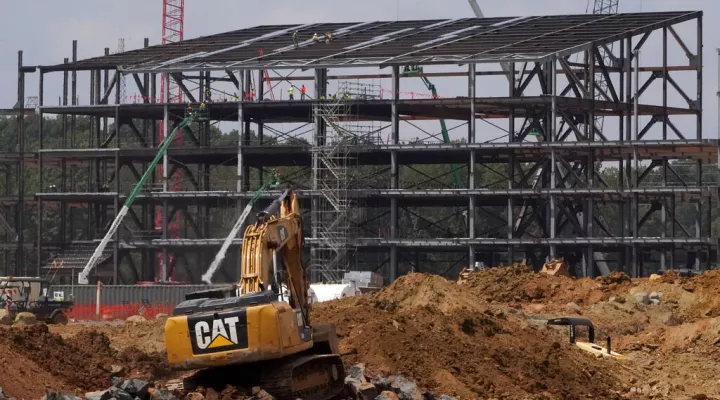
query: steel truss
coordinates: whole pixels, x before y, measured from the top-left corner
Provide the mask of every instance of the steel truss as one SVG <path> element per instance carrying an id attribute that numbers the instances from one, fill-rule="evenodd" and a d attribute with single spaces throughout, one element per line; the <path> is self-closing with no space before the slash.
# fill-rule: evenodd
<path id="1" fill-rule="evenodd" d="M 315 277 L 320 279 L 320 263 L 337 272 L 347 268 L 377 269 L 391 279 L 409 270 L 453 274 L 467 263 L 499 264 L 524 259 L 540 264 L 549 255 L 564 256 L 580 275 L 594 276 L 603 272 L 598 261 L 637 276 L 661 268 L 680 267 L 707 268 L 717 257 L 717 240 L 712 235 L 710 204 L 718 199 L 718 188 L 709 184 L 707 166 L 717 158 L 717 142 L 702 139 L 702 13 L 688 13 L 638 29 L 636 36 L 611 23 L 600 42 L 519 59 L 485 53 L 482 61 L 507 60 L 512 76 L 506 92 L 496 97 L 477 97 L 479 80 L 506 80 L 501 73 L 479 72 L 473 63 L 462 73 L 435 73 L 468 81 L 467 97 L 408 101 L 401 96 L 401 82 L 414 78 L 401 76 L 400 65 L 388 63 L 390 73 L 330 77 L 323 63 L 312 64 L 313 75 L 275 71 L 273 67 L 308 69 L 307 60 L 267 61 L 259 57 L 221 72 L 202 63 L 139 68 L 128 74 L 136 84 L 140 106 L 120 101 L 120 65 L 76 63 L 65 69 L 61 107 L 46 105 L 43 78 L 52 71 L 63 71 L 61 67 L 29 67 L 19 64 L 17 120 L 19 148 L 0 157 L 0 162 L 21 171 L 31 165 L 24 154 L 33 151 L 41 188 L 31 211 L 22 178 L 17 180 L 17 196 L 8 190 L 2 218 L 18 231 L 16 243 L 6 234 L 4 252 L 17 251 L 14 273 L 33 266 L 42 275 L 51 263 L 98 239 L 122 202 L 128 176 L 138 179 L 160 136 L 157 121 L 163 119 L 168 132 L 183 117 L 184 107 L 158 102 L 161 73 L 176 83 L 186 100 L 197 105 L 210 89 L 213 94 L 209 109 L 212 121 L 184 131 L 182 147 L 169 150 L 164 176 L 142 195 L 104 263 L 97 268 L 98 279 L 126 283 L 156 279 L 153 253 L 172 251 L 185 279 L 197 281 L 230 228 L 217 220 L 233 221 L 273 166 L 284 168 L 281 176 L 299 189 L 306 211 L 305 224 Z M 390 76 L 389 95 L 327 102 L 327 81 L 371 79 Z M 315 87 L 306 101 L 265 101 L 277 84 L 303 81 Z M 439 132 L 432 132 L 414 119 L 441 118 L 459 121 L 450 131 L 462 133 L 464 143 L 443 144 Z M 635 55 L 652 35 L 662 35 L 662 66 L 641 65 Z M 42 224 L 28 235 L 37 237 L 34 244 L 21 233 L 29 230 L 20 215 L 60 213 L 60 231 Z M 23 105 L 26 74 L 39 72 L 38 116 Z M 480 59 L 449 55 L 427 59 L 406 51 L 396 53 L 398 63 L 468 62 Z M 61 114 L 63 130 L 61 142 L 47 142 L 42 120 L 45 113 Z M 236 121 L 236 142 L 213 142 L 212 125 L 219 119 Z M 77 105 L 77 69 L 90 69 L 90 104 Z M 479 142 L 480 129 L 501 120 L 507 121 L 506 133 L 499 141 Z M 40 150 L 22 144 L 28 118 L 39 118 Z M 696 47 L 692 52 L 673 25 L 697 23 Z M 465 188 L 452 187 L 451 168 L 429 169 L 432 164 L 457 164 L 468 180 Z M 675 40 L 689 60 L 681 65 L 668 65 L 668 42 Z M 343 129 L 344 116 L 380 122 L 371 129 Z M 218 276 L 229 281 L 238 279 L 237 257 L 229 257 Z M 321 257 L 316 252 L 340 240 L 343 262 Z M 320 228 L 340 227 L 356 233 L 330 241 Z M 183 191 L 169 191 L 164 183 L 177 171 L 182 171 Z M 598 171 L 599 162 L 619 168 L 616 180 L 608 182 Z M 335 200 L 343 204 L 327 222 L 318 218 L 318 213 Z M 164 216 L 162 232 L 153 232 L 153 209 L 161 204 Z M 179 217 L 184 231 L 182 239 L 168 236 L 168 224 Z M 90 116 L 90 137 L 81 136 L 76 126 L 81 116 Z M 662 86 L 662 105 L 653 104 L 646 96 L 653 86 Z M 696 93 L 689 94 L 679 82 L 687 74 L 697 81 Z M 335 129 L 342 148 L 319 140 Z M 327 187 L 329 173 L 340 171 L 348 178 Z M 691 219 L 678 213 L 682 203 L 694 205 Z M 668 101 L 674 91 L 688 105 L 678 106 Z M 284 130 L 274 122 L 296 122 L 298 126 Z M 233 93 L 221 92 L 220 84 L 233 85 Z M 346 216 L 351 203 L 363 211 Z M 600 114 L 606 118 L 603 127 L 593 123 Z M 681 120 L 693 119 L 694 133 Z M 370 59 L 346 66 L 378 63 Z M 252 87 L 255 99 L 244 98 Z M 34 260 L 23 250 L 31 246 Z M 413 131 L 411 140 L 400 133 Z"/>

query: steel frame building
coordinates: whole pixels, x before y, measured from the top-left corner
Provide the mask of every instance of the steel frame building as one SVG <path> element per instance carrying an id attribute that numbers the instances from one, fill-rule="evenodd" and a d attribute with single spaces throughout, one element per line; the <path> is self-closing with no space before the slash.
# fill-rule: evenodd
<path id="1" fill-rule="evenodd" d="M 18 146 L 0 158 L 7 170 L 23 171 L 31 165 L 38 167 L 41 193 L 26 193 L 22 177 L 4 197 L 5 220 L 18 234 L 16 240 L 8 234 L 1 250 L 14 254 L 14 273 L 48 267 L 82 246 L 92 246 L 102 233 L 74 239 L 65 232 L 70 207 L 86 209 L 95 230 L 102 230 L 119 208 L 128 189 L 121 187 L 121 173 L 139 177 L 142 166 L 156 154 L 159 120 L 168 130 L 183 117 L 187 104 L 158 103 L 160 80 L 176 82 L 191 105 L 207 101 L 210 120 L 232 122 L 240 135 L 233 146 L 212 146 L 208 122 L 185 134 L 184 146 L 171 148 L 164 160 L 163 190 L 144 192 L 128 223 L 136 226 L 119 233 L 96 274 L 114 282 L 166 278 L 169 271 L 154 271 L 154 252 L 205 254 L 187 263 L 190 277 L 198 278 L 202 268 L 191 266 L 208 262 L 224 238 L 212 233 L 208 216 L 214 206 L 241 210 L 259 184 L 255 170 L 299 165 L 312 175 L 313 185 L 300 191 L 311 220 L 321 201 L 333 202 L 323 191 L 317 148 L 328 145 L 329 130 L 337 130 L 339 145 L 354 166 L 383 166 L 381 185 L 346 185 L 342 193 L 357 207 L 372 208 L 388 226 L 385 232 L 362 228 L 363 221 L 352 222 L 361 232 L 345 240 L 356 256 L 375 251 L 386 261 L 375 264 L 391 280 L 407 269 L 443 273 L 434 266 L 419 266 L 413 253 L 453 252 L 461 255 L 457 269 L 494 253 L 493 263 L 528 259 L 540 264 L 546 256 L 562 256 L 571 261 L 579 275 L 594 276 L 618 267 L 635 276 L 685 263 L 697 269 L 707 268 L 717 256 L 717 239 L 712 236 L 712 201 L 717 200 L 718 186 L 702 174 L 718 158 L 718 141 L 702 137 L 702 11 L 606 15 L 582 15 L 262 26 L 157 46 L 77 61 L 75 42 L 73 58 L 57 65 L 24 66 L 20 52 L 18 71 L 18 105 L 3 112 L 17 115 Z M 418 237 L 400 225 L 400 213 L 413 207 L 460 208 L 467 214 L 467 234 L 457 237 Z M 403 82 L 418 75 L 403 75 L 405 66 L 450 65 L 463 72 L 423 72 L 426 77 L 449 77 L 466 82 L 467 93 L 460 97 L 413 99 L 403 95 Z M 467 185 L 461 188 L 402 187 L 401 171 L 419 164 L 457 164 L 466 169 Z M 446 119 L 464 122 L 468 128 L 462 143 L 440 143 L 435 135 L 408 143 L 402 140 L 401 122 L 416 119 Z M 338 126 L 347 121 L 319 114 L 318 105 L 335 102 L 357 121 L 383 121 L 389 141 L 358 141 L 351 129 Z M 327 82 L 354 80 L 390 79 L 390 89 L 380 98 L 355 94 L 332 101 Z M 41 223 L 36 232 L 28 232 L 23 217 L 29 208 L 42 220 L 43 210 L 60 209 L 61 237 L 48 239 Z M 268 100 L 266 96 L 276 82 L 303 82 L 311 86 L 307 100 Z M 479 141 L 479 120 L 503 120 L 509 133 L 503 143 Z M 662 36 L 662 65 L 643 65 L 637 54 L 652 34 Z M 281 122 L 310 125 L 312 143 L 278 142 L 294 135 L 271 127 Z M 235 185 L 218 191 L 208 170 L 219 164 L 236 167 Z M 59 115 L 63 122 L 62 143 L 44 143 L 43 116 Z M 194 230 L 193 238 L 175 239 L 168 237 L 167 220 L 175 215 L 181 209 L 185 224 Z M 51 106 L 43 79 L 51 73 L 63 73 L 62 103 Z M 133 77 L 141 101 L 129 105 L 120 98 L 119 75 Z M 40 149 L 30 154 L 24 143 L 27 118 L 38 118 Z M 152 230 L 153 207 L 162 206 L 166 221 L 157 237 L 142 237 L 135 232 Z M 72 167 L 88 170 L 86 189 L 74 191 L 65 176 Z M 24 90 L 31 73 L 39 79 L 38 108 L 27 107 Z M 91 116 L 88 144 L 78 146 L 74 124 L 78 116 Z M 89 73 L 90 102 L 77 105 L 77 74 Z M 493 165 L 502 167 L 502 184 L 478 181 L 478 170 Z M 694 204 L 692 227 L 683 226 L 675 214 L 681 202 Z M 168 176 L 180 169 L 190 189 L 175 193 L 168 189 Z M 477 87 L 491 80 L 504 82 L 504 94 L 479 96 Z M 618 182 L 605 182 L 597 167 L 602 161 L 619 167 Z M 220 84 L 231 84 L 240 98 L 206 98 Z M 688 63 L 669 64 L 670 40 L 678 43 Z M 602 216 L 607 205 L 621 213 L 618 226 L 607 226 Z M 693 160 L 692 180 L 678 172 L 673 160 Z M 695 24 L 694 47 L 674 27 L 680 24 Z M 373 74 L 329 75 L 328 69 L 371 68 Z M 642 96 L 653 83 L 663 86 L 659 105 Z M 655 214 L 663 221 L 659 232 L 643 232 L 643 225 Z M 312 249 L 321 247 L 322 235 L 313 225 L 306 241 Z M 500 222 L 499 233 L 477 223 L 481 214 Z M 680 75 L 690 76 L 697 85 L 693 93 L 678 84 Z M 333 41 L 310 39 L 314 32 L 333 32 Z M 131 263 L 134 277 L 119 277 L 120 265 Z M 669 106 L 672 89 L 688 104 Z M 510 74 L 481 67 L 504 62 Z M 604 115 L 604 127 L 586 123 Z M 692 120 L 691 131 L 676 122 Z M 101 191 L 99 182 L 111 182 L 111 187 Z M 301 38 L 296 44 L 289 38 L 294 31 Z M 50 181 L 60 190 L 43 190 Z M 65 268 L 82 268 L 82 255 L 76 264 Z M 662 179 L 649 181 L 648 176 L 659 173 Z M 257 98 L 246 98 L 252 86 Z M 275 132 L 272 144 L 264 132 Z M 30 252 L 35 254 L 30 266 L 26 259 Z M 315 273 L 324 267 L 315 262 Z"/>

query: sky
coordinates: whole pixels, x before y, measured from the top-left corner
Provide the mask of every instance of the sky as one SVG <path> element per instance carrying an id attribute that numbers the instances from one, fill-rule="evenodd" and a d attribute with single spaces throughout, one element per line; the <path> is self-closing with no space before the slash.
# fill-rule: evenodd
<path id="1" fill-rule="evenodd" d="M 38 0 L 4 1 L 0 22 L 0 86 L 0 108 L 10 108 L 16 102 L 17 50 L 24 50 L 25 65 L 50 65 L 62 62 L 64 57 L 70 57 L 72 40 L 78 39 L 79 59 L 102 55 L 105 47 L 115 51 L 119 38 L 125 38 L 125 50 L 141 47 L 145 37 L 149 37 L 152 45 L 160 42 L 162 6 L 162 0 L 125 0 L 121 1 L 67 0 L 60 2 L 47 2 Z M 367 0 L 359 1 L 337 0 L 266 0 L 262 1 L 214 0 L 186 0 L 185 39 L 209 34 L 267 24 L 414 19 L 433 19 L 469 17 L 473 15 L 466 0 Z M 620 12 L 688 10 L 704 10 L 704 116 L 705 137 L 717 137 L 717 104 L 718 68 L 716 48 L 720 45 L 720 25 L 711 23 L 720 19 L 720 3 L 716 0 L 620 0 Z M 513 16 L 586 13 L 588 6 L 588 0 L 508 0 L 502 1 L 478 0 L 486 16 Z M 653 46 L 659 46 L 660 35 L 647 43 L 646 57 L 656 58 L 659 52 L 653 51 Z M 30 96 L 37 94 L 37 78 L 29 80 L 25 95 Z M 688 63 L 677 50 L 670 57 L 671 64 Z M 462 83 L 443 88 L 449 92 L 464 90 Z M 683 84 L 694 85 L 693 76 L 677 78 Z M 694 38 L 692 25 L 678 30 Z M 58 79 L 54 78 L 47 85 L 59 89 Z M 656 84 L 654 89 L 648 92 L 648 97 L 654 97 L 660 85 Z M 695 86 L 689 89 L 693 98 Z M 417 83 L 416 89 L 423 90 L 421 84 Z M 674 96 L 673 103 L 680 97 Z M 687 43 L 694 49 L 694 43 Z"/>

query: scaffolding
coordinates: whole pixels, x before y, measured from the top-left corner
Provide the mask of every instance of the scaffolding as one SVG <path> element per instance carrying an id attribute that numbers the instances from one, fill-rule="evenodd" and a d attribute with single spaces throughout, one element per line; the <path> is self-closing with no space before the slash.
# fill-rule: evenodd
<path id="1" fill-rule="evenodd" d="M 370 122 L 359 121 L 357 106 L 353 109 L 350 102 L 360 100 L 375 100 L 380 98 L 381 90 L 380 86 L 353 82 L 339 82 L 337 94 L 328 99 L 322 99 L 313 105 L 313 116 L 317 125 L 314 131 L 312 152 L 313 166 L 313 189 L 317 194 L 313 208 L 311 225 L 313 238 L 317 239 L 311 250 L 312 281 L 339 282 L 344 274 L 349 270 L 353 249 L 350 244 L 354 234 L 353 221 L 358 217 L 352 214 L 360 209 L 359 205 L 348 196 L 348 190 L 361 184 L 355 181 L 357 169 L 355 158 L 350 155 L 353 146 L 378 144 L 382 141 L 379 130 Z"/>

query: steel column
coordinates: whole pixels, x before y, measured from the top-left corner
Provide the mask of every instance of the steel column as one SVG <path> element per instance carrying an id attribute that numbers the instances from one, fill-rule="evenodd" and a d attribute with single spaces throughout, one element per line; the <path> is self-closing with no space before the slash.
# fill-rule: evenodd
<path id="1" fill-rule="evenodd" d="M 167 138 L 170 132 L 169 125 L 169 112 L 170 92 L 171 78 L 170 74 L 165 74 L 161 76 L 164 81 L 163 88 L 164 92 L 163 117 L 163 138 Z M 167 281 L 167 274 L 169 265 L 169 256 L 167 246 L 162 246 L 162 263 L 158 279 L 161 283 Z M 162 204 L 162 237 L 165 241 L 169 238 L 168 219 L 168 203 L 167 199 L 163 199 Z M 163 193 L 169 192 L 169 159 L 167 150 L 163 155 L 163 177 L 162 175 Z"/>
<path id="2" fill-rule="evenodd" d="M 663 35 L 662 44 L 663 50 L 662 90 L 663 94 L 662 103 L 663 109 L 662 136 L 663 140 L 667 140 L 668 118 L 669 118 L 667 109 L 668 101 L 668 34 L 668 28 L 664 27 L 662 31 Z M 667 199 L 663 199 L 661 209 L 662 237 L 667 237 Z M 667 188 L 667 169 L 668 159 L 663 157 L 662 164 L 662 186 Z M 661 258 L 660 270 L 664 272 L 667 268 L 667 250 L 663 248 L 660 252 Z"/>
<path id="3" fill-rule="evenodd" d="M 37 204 L 38 221 L 37 226 L 37 263 L 35 276 L 40 276 L 41 266 L 43 259 L 42 255 L 43 231 L 43 206 L 42 199 L 38 197 Z M 39 148 L 43 150 L 43 126 L 44 124 L 42 107 L 44 103 L 44 73 L 42 68 L 38 68 L 39 77 L 38 100 L 38 108 L 37 112 L 38 118 L 38 128 Z M 39 190 L 44 191 L 43 172 L 43 162 L 42 153 L 38 152 L 38 182 Z M 28 276 L 28 270 L 23 271 L 24 276 Z"/>
<path id="4" fill-rule="evenodd" d="M 399 144 L 399 115 L 397 103 L 399 98 L 400 82 L 400 77 L 399 66 L 392 66 L 392 73 L 391 83 L 392 90 L 391 113 L 391 128 L 392 144 Z M 398 211 L 397 198 L 394 197 L 390 199 L 390 235 L 391 239 L 397 239 L 398 215 Z M 390 283 L 394 282 L 398 275 L 398 263 L 397 246 L 393 244 L 390 248 L 390 258 L 389 273 Z M 399 189 L 399 168 L 397 160 L 397 150 L 391 151 L 391 189 Z"/>
<path id="5" fill-rule="evenodd" d="M 476 91 L 476 64 L 469 64 L 468 71 L 468 96 L 470 99 L 470 112 L 469 121 L 468 128 L 469 126 L 468 141 L 470 143 L 476 143 L 476 107 L 475 103 Z"/>
<path id="6" fill-rule="evenodd" d="M 476 108 L 475 99 L 477 94 L 476 79 L 477 76 L 475 64 L 468 64 L 468 96 L 470 99 L 470 107 L 468 141 L 470 143 L 476 143 Z M 468 238 L 475 238 L 475 226 L 476 200 L 475 196 L 469 196 L 466 223 L 468 227 Z M 475 150 L 470 151 L 469 165 L 468 169 L 469 171 L 468 188 L 475 189 L 475 169 L 476 157 Z M 475 263 L 475 246 L 471 244 L 468 249 L 468 263 L 471 268 Z"/>
<path id="7" fill-rule="evenodd" d="M 702 73 L 703 59 L 703 17 L 702 15 L 697 18 L 697 48 L 695 57 L 695 61 L 697 85 L 697 90 L 695 102 L 696 114 L 696 139 L 702 139 L 702 135 L 703 85 Z M 699 199 L 696 204 L 696 218 L 695 225 L 697 238 L 701 238 L 702 203 Z M 702 187 L 702 168 L 703 164 L 702 160 L 697 160 L 697 185 Z M 700 257 L 701 251 L 699 248 L 696 252 L 695 265 L 695 269 L 701 269 L 701 262 Z M 711 219 L 706 222 L 711 225 Z M 718 126 L 717 130 L 720 130 L 720 126 Z"/>
<path id="8" fill-rule="evenodd" d="M 550 62 L 551 100 L 550 142 L 557 141 L 557 67 L 558 57 L 554 56 Z M 556 239 L 556 195 L 552 192 L 550 195 L 550 239 Z M 556 151 L 554 147 L 551 148 L 551 162 L 550 183 L 549 185 L 550 189 L 555 189 L 557 183 L 556 174 L 557 166 Z M 553 258 L 557 257 L 557 252 L 555 244 L 551 244 L 550 249 L 550 256 Z"/>

